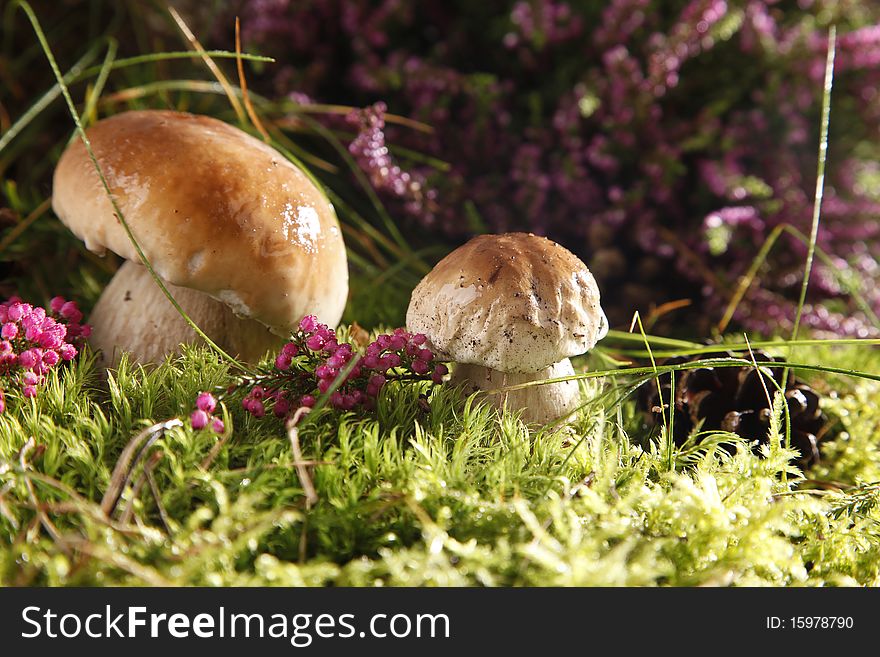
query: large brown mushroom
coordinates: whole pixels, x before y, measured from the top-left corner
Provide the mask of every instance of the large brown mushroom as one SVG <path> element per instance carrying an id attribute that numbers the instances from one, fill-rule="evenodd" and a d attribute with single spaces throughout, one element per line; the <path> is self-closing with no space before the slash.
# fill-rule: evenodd
<path id="1" fill-rule="evenodd" d="M 344 244 L 334 209 L 322 191 L 307 175 L 270 146 L 225 123 L 209 117 L 170 111 L 130 111 L 97 122 L 86 133 L 119 208 L 149 262 L 183 309 L 208 336 L 225 350 L 246 360 L 256 360 L 291 332 L 302 315 L 313 314 L 330 326 L 338 325 L 347 298 L 348 274 Z M 117 361 L 121 351 L 128 351 L 137 362 L 158 362 L 181 345 L 197 340 L 195 333 L 180 316 L 150 276 L 116 215 L 81 139 L 75 139 L 63 153 L 54 175 L 53 208 L 61 220 L 94 252 L 102 254 L 108 249 L 127 259 L 100 298 L 91 317 L 93 347 L 102 350 L 107 364 Z"/>
<path id="2" fill-rule="evenodd" d="M 607 332 L 607 321 L 599 303 L 599 291 L 594 278 L 582 261 L 561 246 L 544 237 L 523 233 L 478 236 L 445 257 L 414 289 L 407 314 L 407 327 L 414 332 L 424 333 L 439 356 L 456 362 L 450 383 L 465 383 L 471 392 L 484 391 L 535 381 L 541 381 L 575 374 L 569 358 L 589 351 Z M 525 422 L 545 423 L 573 413 L 581 401 L 576 380 L 528 387 L 489 397 L 496 405 L 521 410 Z"/>

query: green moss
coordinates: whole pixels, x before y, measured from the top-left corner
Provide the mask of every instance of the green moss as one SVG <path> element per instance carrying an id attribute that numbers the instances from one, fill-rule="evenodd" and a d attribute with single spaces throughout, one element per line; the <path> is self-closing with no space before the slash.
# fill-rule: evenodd
<path id="1" fill-rule="evenodd" d="M 149 371 L 124 365 L 103 383 L 88 357 L 51 380 L 37 402 L 17 403 L 0 420 L 0 584 L 358 585 L 826 585 L 879 583 L 880 553 L 878 466 L 878 410 L 873 402 L 880 390 L 876 382 L 844 380 L 834 382 L 838 395 L 825 406 L 840 421 L 840 431 L 826 449 L 827 458 L 803 477 L 787 463 L 790 454 L 778 447 L 758 456 L 745 447 L 731 456 L 711 442 L 675 454 L 676 470 L 668 471 L 665 450 L 642 437 L 631 402 L 617 403 L 612 382 L 592 382 L 588 394 L 607 401 L 588 405 L 571 429 L 529 431 L 516 417 L 461 398 L 452 387 L 435 390 L 428 411 L 418 403 L 418 388 L 389 389 L 374 417 L 322 411 L 302 428 L 300 439 L 305 458 L 319 462 L 311 471 L 319 501 L 309 508 L 295 470 L 289 442 L 280 421 L 247 419 L 237 408 L 227 409 L 229 432 L 225 438 L 179 426 L 160 435 L 135 470 L 109 521 L 101 512 L 101 500 L 123 448 L 143 428 L 189 411 L 196 392 L 225 382 L 226 370 L 206 349 L 196 349 Z M 877 367 L 877 354 L 849 348 L 823 351 L 822 362 Z M 47 511 L 42 525 L 34 504 Z"/>

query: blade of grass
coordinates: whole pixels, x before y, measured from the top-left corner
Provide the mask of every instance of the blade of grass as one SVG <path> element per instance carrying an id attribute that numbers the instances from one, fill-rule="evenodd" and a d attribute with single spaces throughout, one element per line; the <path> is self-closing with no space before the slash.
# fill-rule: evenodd
<path id="1" fill-rule="evenodd" d="M 242 106 L 233 92 L 229 81 L 214 61 L 207 53 L 199 41 L 175 8 L 169 5 L 166 5 L 168 13 L 172 18 L 186 40 L 195 52 L 199 54 L 207 67 L 222 86 L 237 117 L 240 124 L 244 125 L 246 122 L 246 116 Z"/>
<path id="2" fill-rule="evenodd" d="M 797 227 L 787 223 L 778 225 L 770 233 L 756 256 L 753 260 L 748 271 L 741 279 L 725 310 L 724 314 L 717 326 L 718 333 L 723 332 L 728 326 L 737 308 L 753 283 L 761 266 L 765 263 L 769 253 L 784 232 L 802 242 L 805 246 L 809 244 L 809 237 L 800 231 Z M 859 308 L 871 321 L 874 326 L 880 328 L 880 319 L 871 307 L 860 290 L 855 287 L 852 282 L 831 258 L 819 245 L 815 245 L 815 255 L 827 267 L 829 272 L 845 292 L 853 298 Z"/>
<path id="3" fill-rule="evenodd" d="M 105 59 L 94 85 L 88 92 L 85 107 L 81 116 L 81 120 L 85 123 L 90 123 L 97 120 L 96 107 L 107 81 L 118 46 L 117 40 L 113 38 L 108 38 L 108 48 Z"/>
<path id="4" fill-rule="evenodd" d="M 248 116 L 255 127 L 267 143 L 271 141 L 268 133 L 263 125 L 252 104 L 249 96 L 242 58 L 240 57 L 241 53 L 240 22 L 238 16 L 235 19 L 235 50 L 237 55 L 236 62 L 240 88 L 245 108 Z"/>
<path id="5" fill-rule="evenodd" d="M 308 104 L 302 104 L 294 103 L 290 111 L 296 114 L 309 113 L 316 113 L 346 115 L 358 108 L 343 105 L 314 103 Z M 387 122 L 409 127 L 415 130 L 429 134 L 434 133 L 434 128 L 428 124 L 403 116 L 391 113 L 387 113 L 383 115 Z"/>
<path id="6" fill-rule="evenodd" d="M 171 51 L 147 54 L 118 59 L 112 64 L 111 71 L 147 63 L 180 59 L 198 59 L 202 53 L 195 53 L 189 49 L 185 51 Z M 275 63 L 274 59 L 270 57 L 245 53 L 238 53 L 226 50 L 205 50 L 204 55 L 214 59 L 238 59 L 269 63 Z M 102 66 L 96 66 L 85 69 L 73 78 L 72 82 L 78 82 L 100 73 Z"/>
<path id="7" fill-rule="evenodd" d="M 0 242 L 0 255 L 29 227 L 48 211 L 51 205 L 51 199 L 47 199 L 42 202 L 24 219 L 14 226 Z"/>
<path id="8" fill-rule="evenodd" d="M 816 182 L 813 211 L 805 268 L 792 333 L 792 339 L 797 341 L 815 254 L 821 215 L 821 207 L 824 195 L 824 188 L 828 143 L 828 136 L 830 121 L 830 103 L 834 76 L 833 72 L 836 49 L 836 27 L 832 25 L 829 31 L 823 94 Z"/>
<path id="9" fill-rule="evenodd" d="M 0 138 L 0 152 L 25 128 L 61 94 L 60 86 L 56 83 L 39 98 Z M 69 85 L 86 80 L 96 75 L 101 75 L 107 68 L 106 60 L 102 65 L 82 69 L 97 56 L 101 42 L 95 42 L 86 53 L 64 76 L 65 83 Z M 171 51 L 173 52 L 157 53 L 115 60 L 109 66 L 109 72 L 124 68 L 150 62 L 198 57 L 191 51 Z M 272 58 L 243 53 L 238 55 L 234 52 L 219 50 L 204 51 L 212 58 L 238 58 L 249 61 L 274 62 Z M 164 88 L 157 85 L 156 90 Z M 196 81 L 204 84 L 206 81 Z M 212 86 L 211 91 L 216 91 Z"/>
<path id="10" fill-rule="evenodd" d="M 761 341 L 721 343 L 700 346 L 695 348 L 671 350 L 653 350 L 654 357 L 669 357 L 710 354 L 730 351 L 732 352 L 748 350 L 750 346 L 754 348 L 773 348 L 813 346 L 835 346 L 860 345 L 868 347 L 875 346 L 880 346 L 880 338 L 837 338 L 832 339 L 766 340 Z M 648 357 L 647 351 L 623 349 L 618 352 L 629 356 L 640 357 Z"/>
<path id="11" fill-rule="evenodd" d="M 669 338 L 647 334 L 644 338 L 647 338 L 651 345 L 676 349 L 687 349 L 700 348 L 705 345 L 689 341 Z M 639 336 L 625 331 L 613 330 L 608 330 L 608 332 L 602 343 L 606 343 L 610 341 L 643 343 L 643 339 Z"/>
<path id="12" fill-rule="evenodd" d="M 673 440 L 670 423 L 674 411 L 674 404 L 671 398 L 669 406 L 670 412 L 670 422 L 666 422 L 665 406 L 662 389 L 656 363 L 642 323 L 639 311 L 635 311 L 630 327 L 630 332 L 632 332 L 636 324 L 638 324 L 641 336 L 650 360 L 652 368 L 655 374 L 655 379 L 661 412 L 662 426 L 666 438 L 667 460 L 667 468 L 672 469 Z M 670 372 L 674 396 L 674 372 Z"/>
<path id="13" fill-rule="evenodd" d="M 792 340 L 797 340 L 811 274 L 821 216 L 821 207 L 824 194 L 824 187 L 830 119 L 830 104 L 833 82 L 833 72 L 836 49 L 836 28 L 833 24 L 829 30 L 820 129 L 816 184 L 810 236 L 803 278 L 792 333 Z M 790 421 L 786 412 L 786 425 L 785 446 L 788 450 L 791 446 Z M 790 371 L 790 367 L 784 367 L 781 388 L 783 397 L 786 389 Z M 789 358 L 794 349 L 788 348 Z"/>
<path id="14" fill-rule="evenodd" d="M 648 375 L 649 379 L 655 376 L 681 370 L 718 367 L 731 367 L 754 366 L 779 367 L 783 364 L 778 361 L 758 361 L 754 363 L 750 360 L 745 358 L 727 357 L 729 358 L 708 358 L 670 365 L 643 366 L 605 370 L 600 370 L 507 386 L 485 391 L 484 394 L 500 394 L 535 386 L 585 379 L 600 378 L 610 376 L 641 376 Z M 796 362 L 786 362 L 784 366 L 793 369 L 841 375 L 880 382 L 880 373 L 867 372 L 859 370 Z"/>

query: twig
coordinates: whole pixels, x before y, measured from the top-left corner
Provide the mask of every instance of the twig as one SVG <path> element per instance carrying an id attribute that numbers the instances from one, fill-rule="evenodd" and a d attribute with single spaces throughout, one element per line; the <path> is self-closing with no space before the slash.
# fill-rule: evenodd
<path id="1" fill-rule="evenodd" d="M 287 423 L 288 435 L 294 457 L 294 465 L 297 475 L 306 497 L 306 511 L 310 510 L 313 505 L 318 501 L 318 497 L 302 455 L 300 447 L 297 425 L 301 418 L 310 412 L 311 408 L 303 406 L 298 409 Z M 301 563 L 305 562 L 307 553 L 308 514 L 305 514 L 302 526 L 299 544 L 299 559 Z"/>
<path id="2" fill-rule="evenodd" d="M 131 479 L 131 475 L 135 467 L 151 444 L 155 442 L 165 431 L 183 424 L 181 420 L 175 418 L 164 422 L 155 424 L 145 429 L 132 438 L 122 452 L 114 468 L 108 488 L 102 499 L 101 508 L 105 515 L 109 518 L 115 509 L 122 492 Z"/>
<path id="3" fill-rule="evenodd" d="M 124 525 L 130 523 L 134 508 L 134 504 L 148 478 L 152 476 L 152 471 L 164 457 L 164 453 L 160 450 L 151 454 L 144 466 L 142 473 L 133 487 L 131 496 L 122 515 L 121 516 L 119 522 Z"/>
<path id="4" fill-rule="evenodd" d="M 304 464 L 302 453 L 300 448 L 297 424 L 303 416 L 310 412 L 311 408 L 303 406 L 298 409 L 287 423 L 288 437 L 290 441 L 294 457 L 294 464 L 298 478 L 306 496 L 307 508 L 309 508 L 319 500 L 307 468 Z"/>
<path id="5" fill-rule="evenodd" d="M 170 536 L 172 532 L 170 525 L 169 517 L 165 509 L 161 499 L 161 495 L 153 473 L 153 468 L 146 469 L 146 476 L 160 515 L 160 517 L 167 532 Z"/>
<path id="6" fill-rule="evenodd" d="M 13 482 L 8 482 L 0 492 L 0 515 L 3 515 L 12 526 L 16 531 L 19 527 L 18 523 L 5 501 L 5 495 L 13 488 Z"/>

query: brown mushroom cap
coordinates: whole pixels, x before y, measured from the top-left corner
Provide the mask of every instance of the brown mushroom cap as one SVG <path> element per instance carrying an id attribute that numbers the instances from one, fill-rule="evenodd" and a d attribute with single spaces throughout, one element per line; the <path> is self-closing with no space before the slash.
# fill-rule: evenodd
<path id="1" fill-rule="evenodd" d="M 456 362 L 474 364 L 505 372 L 538 372 L 563 359 L 589 351 L 606 332 L 607 322 L 600 306 L 599 290 L 594 278 L 583 262 L 563 247 L 546 238 L 526 233 L 510 233 L 498 235 L 482 235 L 474 238 L 445 257 L 419 284 L 413 292 L 407 315 L 407 326 L 412 331 L 426 334 L 439 355 Z"/>
<path id="2" fill-rule="evenodd" d="M 333 327 L 341 318 L 348 291 L 348 272 L 344 244 L 333 206 L 309 177 L 274 149 L 234 127 L 213 118 L 171 111 L 130 111 L 100 121 L 87 130 L 90 143 L 122 213 L 157 274 L 174 285 L 197 290 L 227 304 L 238 316 L 254 319 L 281 335 L 287 334 L 303 315 L 314 314 Z M 92 251 L 103 253 L 107 248 L 132 261 L 141 261 L 117 217 L 81 140 L 75 139 L 63 153 L 54 175 L 53 207 L 57 215 Z"/>

